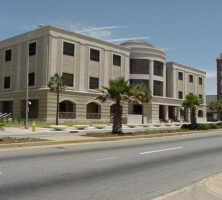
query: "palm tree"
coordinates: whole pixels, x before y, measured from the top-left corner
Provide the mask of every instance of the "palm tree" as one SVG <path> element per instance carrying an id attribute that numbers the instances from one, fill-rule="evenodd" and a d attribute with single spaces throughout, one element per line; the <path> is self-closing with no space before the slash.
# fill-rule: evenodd
<path id="1" fill-rule="evenodd" d="M 142 108 L 142 124 L 144 124 L 144 105 L 142 104 L 147 103 L 149 103 L 152 98 L 151 92 L 149 88 L 147 88 L 147 86 L 145 84 L 141 83 L 142 84 L 137 84 L 134 88 L 133 93 L 134 91 L 134 95 L 137 100 L 141 102 Z"/>
<path id="2" fill-rule="evenodd" d="M 51 92 L 55 92 L 57 95 L 57 100 L 56 115 L 56 125 L 58 125 L 59 111 L 59 96 L 60 92 L 64 91 L 66 88 L 66 86 L 64 82 L 64 76 L 60 76 L 58 73 L 54 73 L 56 74 L 52 77 L 50 79 L 48 83 L 48 87 L 49 87 Z"/>
<path id="3" fill-rule="evenodd" d="M 196 112 L 197 108 L 201 107 L 201 104 L 203 104 L 203 100 L 198 98 L 198 97 L 192 94 L 190 94 L 186 96 L 184 102 L 183 100 L 182 106 L 185 108 L 189 108 L 190 110 L 191 126 L 192 129 L 195 129 L 197 125 L 197 121 Z"/>
<path id="4" fill-rule="evenodd" d="M 222 109 L 222 100 L 220 99 L 214 102 L 211 102 L 209 106 L 210 109 L 212 110 L 216 110 L 218 114 L 218 115 L 219 116 L 219 111 L 221 111 Z M 218 119 L 220 118 L 218 117 Z"/>
<path id="5" fill-rule="evenodd" d="M 124 78 L 117 78 L 119 79 L 109 81 L 109 86 L 107 87 L 103 86 L 101 91 L 99 91 L 103 93 L 96 98 L 104 102 L 108 99 L 115 101 L 115 103 L 113 107 L 113 114 L 114 112 L 113 120 L 112 133 L 115 134 L 121 134 L 122 132 L 122 106 L 123 102 L 132 100 L 133 99 L 132 94 L 132 87 L 133 86 L 129 85 L 128 81 L 125 81 Z"/>

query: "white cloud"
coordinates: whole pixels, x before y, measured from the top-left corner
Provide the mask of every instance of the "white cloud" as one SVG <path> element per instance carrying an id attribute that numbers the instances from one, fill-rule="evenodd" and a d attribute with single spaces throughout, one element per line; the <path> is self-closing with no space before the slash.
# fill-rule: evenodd
<path id="1" fill-rule="evenodd" d="M 121 42 L 129 40 L 136 40 L 141 39 L 142 40 L 146 39 L 150 39 L 150 37 L 129 37 L 125 38 L 121 38 L 113 39 L 109 39 L 106 41 L 113 42 Z"/>
<path id="2" fill-rule="evenodd" d="M 52 21 L 51 24 L 53 24 L 56 26 L 57 26 L 68 29 L 75 32 L 82 33 L 83 33 L 89 36 L 105 40 L 110 38 L 113 34 L 113 30 L 122 28 L 126 28 L 126 26 L 112 25 L 114 26 L 104 26 L 100 27 L 91 25 L 89 26 L 83 25 L 83 23 L 74 23 L 70 20 L 61 20 L 57 21 Z"/>
<path id="3" fill-rule="evenodd" d="M 211 70 L 213 71 L 206 71 L 206 77 L 209 78 L 213 78 L 217 77 L 217 73 L 216 70 Z"/>

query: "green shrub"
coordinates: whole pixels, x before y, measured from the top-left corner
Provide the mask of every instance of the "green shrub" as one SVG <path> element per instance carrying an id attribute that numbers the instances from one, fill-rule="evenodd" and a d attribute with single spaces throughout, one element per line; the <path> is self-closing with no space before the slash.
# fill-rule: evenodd
<path id="1" fill-rule="evenodd" d="M 196 126 L 195 130 L 204 130 L 215 129 L 222 128 L 222 123 L 218 123 L 216 124 L 197 124 L 197 128 Z M 181 129 L 190 130 L 192 130 L 192 128 L 191 124 L 185 124 L 181 126 Z"/>

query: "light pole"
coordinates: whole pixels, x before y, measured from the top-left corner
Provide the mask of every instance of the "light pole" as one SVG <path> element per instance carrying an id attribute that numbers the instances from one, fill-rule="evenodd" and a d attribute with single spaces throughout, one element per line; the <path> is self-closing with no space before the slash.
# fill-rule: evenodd
<path id="1" fill-rule="evenodd" d="M 26 110 L 25 115 L 25 128 L 28 129 L 28 121 L 29 105 L 29 100 L 28 102 L 29 96 L 29 44 L 30 38 L 33 33 L 36 29 L 35 29 L 29 33 L 28 36 L 27 52 L 27 62 L 26 77 L 26 107 L 25 112 Z M 39 27 L 37 28 L 41 28 L 44 26 L 41 24 L 37 26 Z"/>

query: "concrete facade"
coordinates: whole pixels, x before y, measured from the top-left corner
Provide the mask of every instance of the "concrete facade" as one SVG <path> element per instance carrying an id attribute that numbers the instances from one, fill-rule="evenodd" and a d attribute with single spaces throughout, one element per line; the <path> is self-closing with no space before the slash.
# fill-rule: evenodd
<path id="1" fill-rule="evenodd" d="M 122 76 L 132 84 L 143 82 L 152 90 L 152 101 L 144 106 L 144 113 L 149 123 L 157 123 L 161 121 L 181 121 L 184 112 L 181 106 L 184 97 L 191 92 L 196 95 L 201 95 L 205 103 L 205 79 L 206 73 L 177 63 L 166 63 L 166 56 L 165 52 L 141 40 L 132 40 L 119 45 L 100 40 L 52 26 L 47 26 L 1 41 L 0 42 L 0 112 L 11 112 L 16 119 L 24 118 L 25 109 L 24 104 L 27 80 L 26 76 L 27 72 L 27 67 L 29 67 L 30 80 L 33 80 L 29 87 L 29 98 L 31 102 L 30 111 L 30 118 L 46 121 L 54 121 L 56 110 L 56 95 L 50 92 L 46 85 L 51 77 L 56 73 L 68 75 L 71 79 L 71 84 L 67 88 L 60 96 L 60 121 L 68 120 L 81 122 L 90 121 L 109 121 L 112 114 L 112 106 L 113 102 L 102 103 L 95 100 L 99 93 L 97 87 L 107 86 L 110 79 L 114 79 Z M 123 104 L 123 111 L 124 115 L 131 114 L 140 114 L 141 108 L 139 105 Z M 201 108 L 202 114 L 197 121 L 206 121 L 206 107 Z M 72 49 L 70 56 L 63 52 L 66 44 L 69 44 L 68 50 Z M 178 71 L 184 72 L 184 81 L 178 80 Z M 193 74 L 193 83 L 188 83 L 189 74 Z M 179 99 L 178 92 L 183 91 L 183 98 Z M 202 85 L 198 84 L 200 76 L 202 79 Z M 189 115 L 183 120 L 189 120 Z M 30 54 L 33 46 L 34 52 Z"/>

